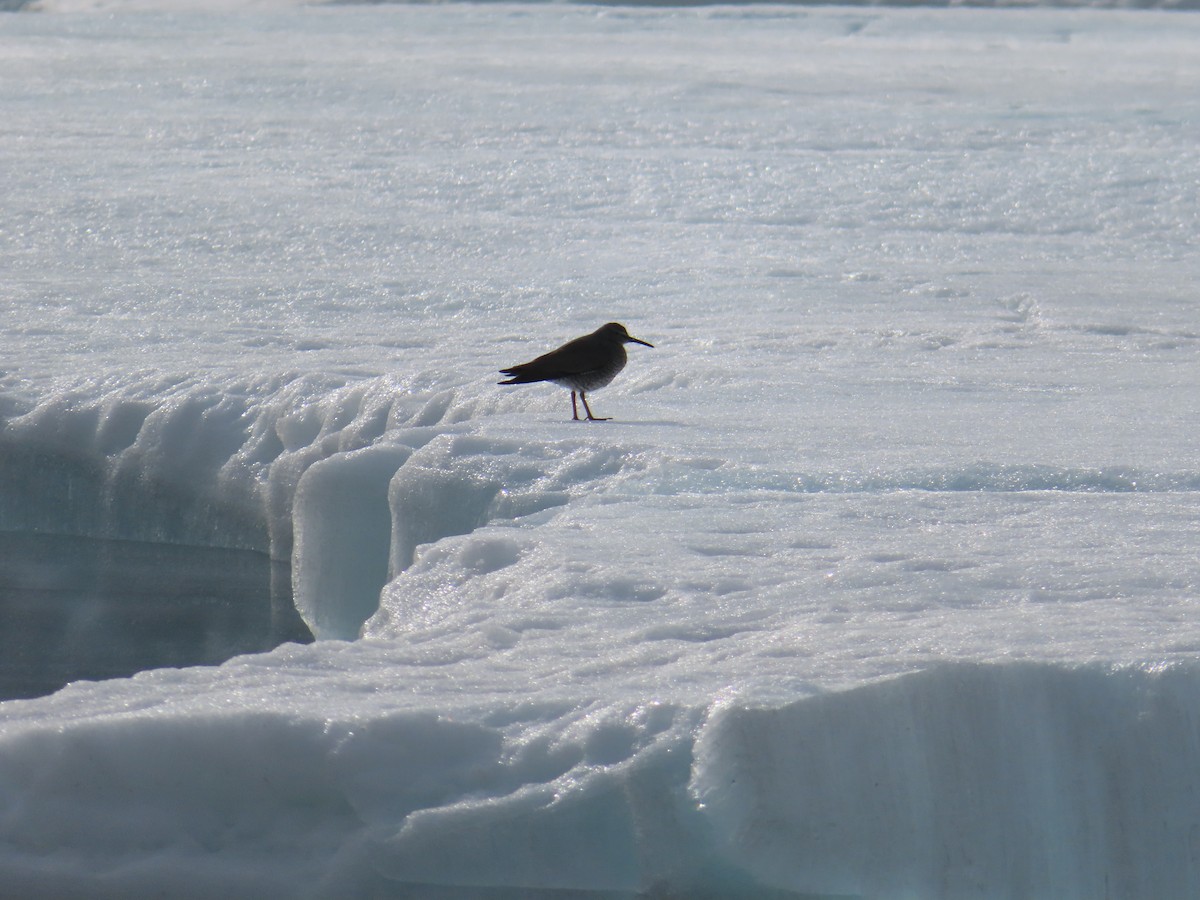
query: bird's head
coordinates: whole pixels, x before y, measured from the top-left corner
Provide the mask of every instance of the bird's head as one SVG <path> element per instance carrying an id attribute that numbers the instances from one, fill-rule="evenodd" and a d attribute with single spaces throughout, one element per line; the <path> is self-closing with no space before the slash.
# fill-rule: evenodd
<path id="1" fill-rule="evenodd" d="M 634 337 L 629 334 L 624 325 L 614 322 L 610 322 L 603 326 L 600 331 L 609 337 L 622 343 L 632 342 L 653 348 L 653 344 Z"/>

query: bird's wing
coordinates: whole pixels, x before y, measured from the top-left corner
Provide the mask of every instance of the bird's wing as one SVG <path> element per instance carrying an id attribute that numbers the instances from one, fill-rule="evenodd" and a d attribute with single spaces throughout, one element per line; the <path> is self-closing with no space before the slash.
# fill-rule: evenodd
<path id="1" fill-rule="evenodd" d="M 578 338 L 529 362 L 502 370 L 502 373 L 530 380 L 551 380 L 590 372 L 602 367 L 605 359 L 602 347 L 584 338 Z"/>

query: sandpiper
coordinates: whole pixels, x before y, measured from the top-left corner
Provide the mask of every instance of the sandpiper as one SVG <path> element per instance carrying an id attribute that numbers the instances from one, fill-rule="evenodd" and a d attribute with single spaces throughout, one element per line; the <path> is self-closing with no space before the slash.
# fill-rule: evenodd
<path id="1" fill-rule="evenodd" d="M 630 342 L 652 347 L 650 343 L 630 336 L 623 325 L 611 321 L 590 334 L 575 339 L 529 362 L 501 370 L 510 379 L 498 383 L 504 385 L 549 381 L 571 390 L 573 420 L 579 420 L 576 401 L 576 392 L 584 405 L 587 421 L 608 421 L 611 417 L 595 417 L 590 409 L 585 393 L 606 386 L 626 366 L 627 358 L 624 344 Z"/>

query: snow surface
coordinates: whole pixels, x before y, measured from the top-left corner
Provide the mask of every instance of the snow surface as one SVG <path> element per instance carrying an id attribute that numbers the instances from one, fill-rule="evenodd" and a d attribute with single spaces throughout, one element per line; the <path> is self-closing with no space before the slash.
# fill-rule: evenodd
<path id="1" fill-rule="evenodd" d="M 1200 328 L 1196 319 L 1200 203 L 1200 18 L 1153 12 L 446 5 L 187 13 L 165 4 L 157 11 L 0 17 L 0 248 L 6 327 L 0 337 L 0 611 L 7 697 L 24 674 L 82 680 L 98 665 L 143 669 L 151 633 L 198 666 L 160 668 L 0 703 L 0 895 L 28 897 L 562 897 L 1185 898 L 1200 892 L 1200 624 L 1194 611 L 1200 580 Z M 569 422 L 567 393 L 551 386 L 497 387 L 498 371 L 613 319 L 644 340 L 614 384 L 591 398 L 603 425 Z M 252 654 L 235 637 L 281 645 Z"/>

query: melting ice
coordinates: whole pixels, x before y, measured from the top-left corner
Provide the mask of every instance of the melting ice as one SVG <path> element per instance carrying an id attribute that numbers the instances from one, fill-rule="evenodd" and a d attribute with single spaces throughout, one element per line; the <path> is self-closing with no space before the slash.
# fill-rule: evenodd
<path id="1" fill-rule="evenodd" d="M 566 897 L 1181 898 L 1197 894 L 1200 526 L 1200 329 L 1195 322 L 1200 220 L 1200 19 L 1162 12 L 475 5 L 82 12 L 51 0 L 0 20 L 0 251 L 6 324 L 0 336 L 0 678 L 9 699 L 0 704 L 0 894 L 27 897 Z M 497 370 L 615 319 L 651 343 L 593 403 L 608 424 L 571 423 L 566 393 L 549 385 L 499 390 Z"/>

